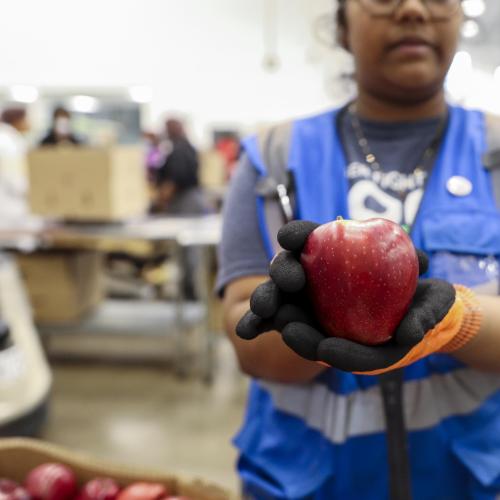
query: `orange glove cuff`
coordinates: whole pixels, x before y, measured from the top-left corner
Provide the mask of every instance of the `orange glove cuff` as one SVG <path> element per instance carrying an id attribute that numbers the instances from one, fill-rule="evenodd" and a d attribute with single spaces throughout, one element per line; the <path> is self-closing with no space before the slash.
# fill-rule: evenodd
<path id="1" fill-rule="evenodd" d="M 431 354 L 438 352 L 445 353 L 449 353 L 461 348 L 474 338 L 478 334 L 482 320 L 482 312 L 478 301 L 474 293 L 469 289 L 460 285 L 456 285 L 456 298 L 455 302 L 441 322 L 433 329 L 427 332 L 423 340 L 412 348 L 400 361 L 386 368 L 369 372 L 358 372 L 359 374 L 370 375 L 377 375 L 400 368 L 407 366 Z"/>
<path id="2" fill-rule="evenodd" d="M 359 372 L 359 374 L 370 375 L 377 375 L 400 368 L 407 366 L 428 355 L 439 351 L 446 345 L 450 344 L 452 340 L 460 330 L 464 314 L 464 305 L 458 294 L 457 295 L 455 302 L 441 322 L 436 325 L 434 329 L 428 331 L 421 342 L 416 345 L 400 360 L 396 363 L 386 368 L 369 372 Z"/>
<path id="3" fill-rule="evenodd" d="M 483 315 L 481 307 L 477 298 L 473 291 L 461 285 L 454 285 L 457 293 L 464 305 L 464 315 L 460 329 L 450 342 L 441 348 L 439 352 L 448 353 L 453 352 L 463 347 L 475 337 L 478 333 L 482 323 Z"/>

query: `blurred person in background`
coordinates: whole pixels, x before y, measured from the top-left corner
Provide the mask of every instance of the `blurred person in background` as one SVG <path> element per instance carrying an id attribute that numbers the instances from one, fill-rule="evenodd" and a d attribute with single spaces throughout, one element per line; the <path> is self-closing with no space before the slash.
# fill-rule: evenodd
<path id="1" fill-rule="evenodd" d="M 212 211 L 199 182 L 199 162 L 198 153 L 187 137 L 183 123 L 176 119 L 167 119 L 165 126 L 167 141 L 165 148 L 165 158 L 163 163 L 158 169 L 156 175 L 156 196 L 152 206 L 152 212 L 174 215 L 201 215 Z"/>
<path id="2" fill-rule="evenodd" d="M 162 166 L 164 158 L 160 146 L 160 140 L 158 135 L 152 132 L 144 131 L 142 134 L 143 141 L 145 149 L 145 164 L 148 181 L 153 185 L 157 175 L 158 169 Z"/>
<path id="3" fill-rule="evenodd" d="M 239 157 L 241 153 L 241 141 L 237 134 L 233 133 L 224 133 L 215 141 L 215 149 L 221 154 L 225 161 L 225 165 L 226 179 L 229 180 L 232 176 L 237 165 Z"/>
<path id="4" fill-rule="evenodd" d="M 494 499 L 500 496 L 500 211 L 500 184 L 493 152 L 500 137 L 493 133 L 500 118 L 446 103 L 444 81 L 455 54 L 464 17 L 460 0 L 339 0 L 337 15 L 338 42 L 354 56 L 357 97 L 343 107 L 274 127 L 268 134 L 244 140 L 244 153 L 225 202 L 218 289 L 223 296 L 226 330 L 233 344 L 242 370 L 252 378 L 245 421 L 235 440 L 239 453 L 238 467 L 245 499 L 356 500 L 402 499 L 431 500 Z M 356 296 L 347 301 L 343 293 L 365 286 L 378 262 L 363 257 L 364 285 L 350 278 L 348 257 L 338 267 L 337 277 L 318 261 L 318 275 L 308 274 L 299 260 L 310 258 L 301 251 L 315 244 L 307 238 L 320 225 L 337 218 L 359 220 L 382 218 L 407 226 L 414 245 L 430 257 L 420 256 L 420 273 L 428 279 L 420 279 L 408 310 L 388 342 L 375 346 L 327 335 L 319 325 L 330 310 L 345 309 L 330 321 L 343 323 Z M 331 308 L 327 302 L 321 318 L 302 291 L 319 275 L 330 294 Z M 390 294 L 365 315 L 349 316 L 350 325 L 373 335 L 373 314 L 386 314 L 395 299 Z M 360 253 L 365 251 L 362 229 L 358 229 Z M 291 193 L 295 194 L 296 206 L 290 203 Z M 391 285 L 388 279 L 380 291 Z"/>
<path id="5" fill-rule="evenodd" d="M 198 153 L 187 137 L 183 123 L 176 119 L 168 119 L 165 124 L 165 131 L 167 139 L 166 143 L 159 146 L 166 158 L 156 173 L 156 191 L 151 210 L 152 214 L 162 214 L 176 216 L 200 216 L 213 212 L 213 208 L 210 204 L 199 182 L 199 162 Z M 198 295 L 196 288 L 195 277 L 200 260 L 199 255 L 199 249 L 193 248 L 185 248 L 182 253 L 183 267 L 183 296 L 189 300 L 195 300 Z"/>
<path id="6" fill-rule="evenodd" d="M 27 143 L 24 136 L 30 128 L 25 107 L 7 107 L 1 114 L 0 133 L 0 218 L 16 218 L 24 216 L 28 213 L 28 207 L 26 199 L 28 187 L 26 153 L 27 155 Z"/>
<path id="7" fill-rule="evenodd" d="M 71 118 L 70 112 L 65 108 L 61 106 L 57 106 L 53 111 L 51 127 L 47 134 L 40 143 L 40 146 L 76 145 L 82 144 L 81 143 L 80 139 L 75 136 L 72 131 Z"/>

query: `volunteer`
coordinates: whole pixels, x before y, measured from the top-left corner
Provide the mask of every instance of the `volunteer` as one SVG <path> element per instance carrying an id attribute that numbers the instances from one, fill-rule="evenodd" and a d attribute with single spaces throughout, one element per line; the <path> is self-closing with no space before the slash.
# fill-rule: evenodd
<path id="1" fill-rule="evenodd" d="M 46 136 L 40 141 L 40 146 L 80 145 L 82 141 L 73 133 L 72 129 L 70 112 L 65 108 L 61 106 L 57 106 L 53 111 L 51 127 Z"/>
<path id="2" fill-rule="evenodd" d="M 26 109 L 18 106 L 6 107 L 2 112 L 0 123 L 0 223 L 10 224 L 14 221 L 18 221 L 27 216 L 29 212 L 27 200 L 28 183 L 27 174 L 27 142 L 25 136 L 30 128 Z"/>
<path id="3" fill-rule="evenodd" d="M 253 377 L 245 421 L 235 441 L 239 451 L 238 469 L 246 499 L 386 499 L 393 491 L 389 473 L 384 404 L 377 375 L 404 372 L 403 395 L 405 421 L 408 434 L 411 490 L 414 499 L 494 499 L 500 492 L 500 303 L 499 294 L 500 216 L 494 194 L 493 174 L 484 167 L 488 131 L 493 130 L 484 114 L 447 104 L 443 84 L 457 46 L 463 18 L 460 0 L 340 0 L 337 13 L 338 41 L 354 56 L 357 99 L 341 108 L 279 127 L 263 141 L 253 137 L 244 143 L 245 152 L 226 201 L 218 288 L 224 299 L 225 324 L 243 371 Z M 429 255 L 429 270 L 422 257 L 421 272 L 438 280 L 419 282 L 415 299 L 389 346 L 367 347 L 340 339 L 326 339 L 297 296 L 304 287 L 304 274 L 296 257 L 312 229 L 339 216 L 360 220 L 379 216 L 409 227 L 414 246 Z M 275 234 L 269 203 L 273 186 L 278 190 L 284 214 L 304 221 L 285 225 L 278 236 L 283 251 L 269 268 Z M 295 183 L 273 182 L 271 163 L 282 157 Z M 253 312 L 247 312 L 251 296 Z"/>

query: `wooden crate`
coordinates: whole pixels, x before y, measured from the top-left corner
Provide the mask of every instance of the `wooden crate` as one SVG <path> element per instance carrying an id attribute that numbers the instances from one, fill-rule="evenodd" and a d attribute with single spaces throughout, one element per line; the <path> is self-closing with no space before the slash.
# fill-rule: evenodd
<path id="1" fill-rule="evenodd" d="M 49 462 L 56 462 L 64 464 L 70 467 L 76 475 L 80 486 L 87 481 L 96 477 L 109 477 L 114 479 L 122 486 L 138 481 L 158 482 L 164 484 L 172 495 L 185 496 L 192 500 L 236 500 L 236 497 L 224 489 L 205 480 L 188 478 L 160 471 L 142 470 L 144 471 L 107 463 L 85 455 L 76 453 L 51 444 L 31 439 L 13 438 L 0 440 L 0 476 L 4 476 L 19 482 L 23 482 L 28 472 L 38 465 Z"/>

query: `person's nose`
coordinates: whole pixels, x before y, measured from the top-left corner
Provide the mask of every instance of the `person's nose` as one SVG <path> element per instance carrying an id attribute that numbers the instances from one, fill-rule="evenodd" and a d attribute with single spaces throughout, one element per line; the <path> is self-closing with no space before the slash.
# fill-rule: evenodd
<path id="1" fill-rule="evenodd" d="M 395 17 L 397 21 L 402 22 L 423 22 L 428 21 L 430 17 L 430 13 L 426 2 L 422 0 L 402 0 L 396 9 L 395 13 Z"/>

